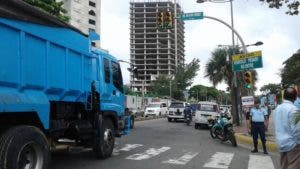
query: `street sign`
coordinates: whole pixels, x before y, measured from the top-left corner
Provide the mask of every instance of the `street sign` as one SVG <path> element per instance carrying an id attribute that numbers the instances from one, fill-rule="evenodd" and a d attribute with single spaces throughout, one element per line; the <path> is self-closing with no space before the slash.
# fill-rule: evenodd
<path id="1" fill-rule="evenodd" d="M 260 51 L 256 51 L 251 53 L 241 54 L 233 55 L 232 58 L 233 66 L 232 64 L 233 71 L 239 71 L 248 70 L 252 69 L 259 68 L 263 67 L 262 58 L 262 52 Z"/>
<path id="2" fill-rule="evenodd" d="M 244 96 L 241 98 L 242 102 L 242 106 L 245 107 L 250 107 L 254 105 L 254 97 L 252 96 Z"/>
<path id="3" fill-rule="evenodd" d="M 203 19 L 204 15 L 203 17 L 203 12 L 195 12 L 191 13 L 184 13 L 180 15 L 180 19 L 183 20 L 194 20 Z"/>

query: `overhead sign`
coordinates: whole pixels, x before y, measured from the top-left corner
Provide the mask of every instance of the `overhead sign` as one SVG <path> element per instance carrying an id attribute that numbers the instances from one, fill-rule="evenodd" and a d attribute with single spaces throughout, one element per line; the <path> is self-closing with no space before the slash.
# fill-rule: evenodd
<path id="1" fill-rule="evenodd" d="M 257 51 L 253 52 L 244 54 L 240 54 L 234 55 L 232 57 L 232 63 L 233 61 L 232 67 L 233 71 L 239 71 L 248 70 L 252 69 L 259 68 L 263 67 L 262 58 L 262 52 L 260 51 Z"/>
<path id="2" fill-rule="evenodd" d="M 242 106 L 246 107 L 250 107 L 254 105 L 254 97 L 252 96 L 244 96 L 241 98 L 242 102 Z"/>
<path id="3" fill-rule="evenodd" d="M 184 13 L 180 15 L 180 19 L 183 20 L 194 20 L 203 19 L 204 15 L 203 17 L 203 12 L 196 12 L 192 13 Z"/>

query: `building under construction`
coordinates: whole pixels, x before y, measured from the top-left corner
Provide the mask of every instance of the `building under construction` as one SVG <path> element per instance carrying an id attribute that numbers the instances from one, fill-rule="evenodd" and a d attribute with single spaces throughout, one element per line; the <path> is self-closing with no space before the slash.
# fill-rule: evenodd
<path id="1" fill-rule="evenodd" d="M 146 92 L 152 83 L 160 74 L 173 75 L 177 66 L 184 63 L 184 23 L 180 20 L 177 21 L 177 54 L 176 56 L 175 37 L 175 25 L 170 29 L 162 28 L 164 29 L 158 29 L 157 20 L 159 12 L 165 12 L 170 11 L 174 17 L 175 6 L 172 1 L 153 0 L 141 1 L 135 0 L 130 2 L 130 60 L 133 65 L 138 68 L 139 78 L 131 76 L 131 86 L 140 91 L 144 88 Z M 181 6 L 177 2 L 177 16 L 182 12 Z"/>

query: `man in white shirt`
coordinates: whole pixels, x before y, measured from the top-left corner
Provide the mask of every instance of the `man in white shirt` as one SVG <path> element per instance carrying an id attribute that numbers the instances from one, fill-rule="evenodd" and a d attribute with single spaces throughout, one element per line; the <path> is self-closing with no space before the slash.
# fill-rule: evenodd
<path id="1" fill-rule="evenodd" d="M 282 169 L 300 169 L 300 122 L 296 123 L 296 117 L 300 115 L 300 111 L 293 103 L 296 99 L 297 95 L 297 91 L 293 88 L 289 87 L 284 92 L 284 98 L 283 103 L 278 106 L 275 111 L 273 117 L 274 115 L 275 132 L 276 140 L 281 157 L 280 161 Z"/>

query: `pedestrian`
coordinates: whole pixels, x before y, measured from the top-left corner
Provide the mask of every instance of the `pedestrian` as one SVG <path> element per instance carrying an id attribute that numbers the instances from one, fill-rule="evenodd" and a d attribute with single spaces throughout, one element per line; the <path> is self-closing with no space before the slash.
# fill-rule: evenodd
<path id="1" fill-rule="evenodd" d="M 258 135 L 259 133 L 260 137 L 262 143 L 263 149 L 264 154 L 268 154 L 266 146 L 265 130 L 266 130 L 268 126 L 268 122 L 267 113 L 264 109 L 260 107 L 260 100 L 259 98 L 255 98 L 254 101 L 254 107 L 250 110 L 251 128 L 252 135 L 253 139 L 254 149 L 250 152 L 254 153 L 258 152 Z"/>
<path id="2" fill-rule="evenodd" d="M 275 110 L 273 115 L 275 127 L 275 132 L 276 140 L 280 154 L 281 158 L 280 157 L 280 162 L 282 169 L 300 169 L 300 123 L 296 123 L 295 119 L 299 114 L 299 110 L 293 103 L 296 99 L 297 95 L 297 91 L 293 88 L 289 87 L 284 92 L 284 98 L 283 103 L 278 106 Z"/>

